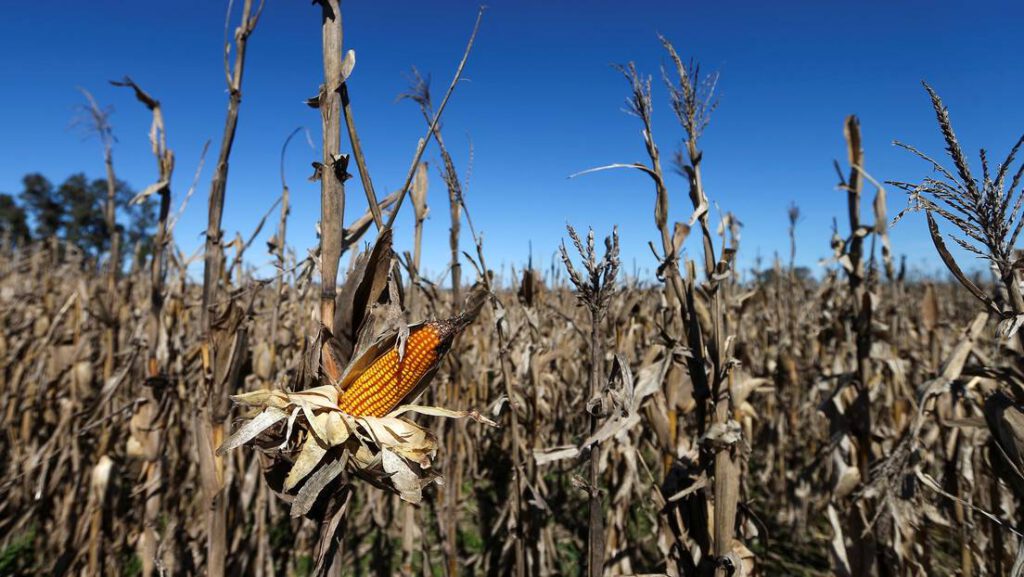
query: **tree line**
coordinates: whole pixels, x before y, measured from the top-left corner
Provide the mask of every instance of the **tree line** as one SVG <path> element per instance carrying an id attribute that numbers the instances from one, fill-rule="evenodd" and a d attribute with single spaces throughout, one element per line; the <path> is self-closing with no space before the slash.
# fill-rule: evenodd
<path id="1" fill-rule="evenodd" d="M 86 254 L 97 258 L 108 250 L 113 236 L 105 221 L 104 208 L 107 192 L 107 181 L 103 179 L 90 179 L 83 173 L 72 174 L 57 186 L 41 173 L 28 173 L 22 179 L 22 190 L 16 195 L 0 192 L 0 238 L 16 246 L 24 246 L 34 241 L 57 237 L 81 250 Z M 119 208 L 118 223 L 114 232 L 120 235 L 125 246 L 132 247 L 139 243 L 144 254 L 148 253 L 156 220 L 155 203 L 148 199 L 136 204 L 129 203 L 136 193 L 125 181 L 117 180 L 116 185 L 116 201 Z"/>

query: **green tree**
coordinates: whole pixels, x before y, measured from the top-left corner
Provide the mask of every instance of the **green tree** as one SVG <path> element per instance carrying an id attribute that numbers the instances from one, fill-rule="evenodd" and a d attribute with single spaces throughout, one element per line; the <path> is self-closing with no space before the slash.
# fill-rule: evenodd
<path id="1" fill-rule="evenodd" d="M 45 177 L 38 173 L 29 173 L 22 178 L 23 189 L 19 196 L 24 208 L 28 213 L 34 225 L 34 237 L 39 238 L 47 238 L 58 234 L 62 227 L 64 216 L 64 208 L 51 182 Z"/>
<path id="2" fill-rule="evenodd" d="M 82 172 L 70 176 L 56 188 L 47 178 L 37 172 L 24 176 L 20 207 L 9 197 L 10 208 L 0 203 L 0 230 L 8 226 L 7 212 L 14 223 L 19 212 L 24 220 L 30 220 L 34 225 L 34 238 L 59 237 L 97 258 L 109 250 L 113 231 L 108 231 L 104 211 L 107 192 L 106 179 L 91 180 Z M 129 203 L 136 194 L 127 183 L 119 180 L 116 184 L 116 203 L 119 208 L 117 231 L 128 248 L 142 242 L 143 255 L 149 254 L 156 221 L 155 201 L 149 199 L 137 204 Z"/>
<path id="3" fill-rule="evenodd" d="M 0 193 L 0 237 L 8 236 L 16 245 L 22 245 L 30 240 L 30 231 L 27 222 L 27 216 L 25 211 L 16 201 L 12 195 Z"/>
<path id="4" fill-rule="evenodd" d="M 68 242 L 77 246 L 88 253 L 99 256 L 109 244 L 109 236 L 106 229 L 103 211 L 103 201 L 105 197 L 105 184 L 101 181 L 89 181 L 82 172 L 70 176 L 60 186 L 57 192 L 66 213 L 63 223 L 63 238 Z"/>
<path id="5" fill-rule="evenodd" d="M 107 229 L 104 211 L 108 184 L 102 179 L 88 180 L 84 173 L 76 173 L 65 180 L 58 189 L 58 195 L 66 209 L 66 216 L 63 226 L 63 236 L 68 242 L 72 243 L 95 256 L 101 255 L 109 250 L 112 235 Z M 155 212 L 152 201 L 148 201 L 133 205 L 129 203 L 135 194 L 126 182 L 118 180 L 116 184 L 116 202 L 122 209 L 116 232 L 122 235 L 127 242 L 127 246 L 131 246 L 140 241 L 145 242 L 150 235 L 155 222 Z M 127 220 L 127 226 L 123 223 Z"/>

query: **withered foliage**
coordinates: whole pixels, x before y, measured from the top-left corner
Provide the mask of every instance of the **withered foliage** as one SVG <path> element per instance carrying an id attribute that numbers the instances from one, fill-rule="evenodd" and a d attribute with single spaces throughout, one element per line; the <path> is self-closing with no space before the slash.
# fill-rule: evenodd
<path id="1" fill-rule="evenodd" d="M 736 267 L 743 223 L 704 189 L 702 135 L 713 128 L 717 75 L 704 76 L 662 38 L 671 69 L 662 73 L 683 140 L 673 159 L 686 194 L 676 194 L 655 137 L 653 83 L 632 63 L 619 68 L 628 82 L 628 109 L 640 122 L 647 161 L 601 167 L 634 169 L 652 184 L 654 279 L 631 278 L 621 269 L 617 229 L 600 249 L 570 228 L 561 268 L 515 270 L 504 278 L 489 270 L 452 154 L 443 146 L 441 116 L 469 55 L 435 111 L 425 81 L 417 75 L 411 95 L 427 123 L 402 190 L 377 200 L 357 136 L 349 85 L 359 79 L 354 52 L 342 52 L 339 2 L 322 0 L 317 11 L 324 36 L 325 86 L 310 103 L 322 111 L 325 147 L 316 171 L 322 186 L 321 248 L 300 259 L 285 238 L 290 193 L 283 180 L 279 225 L 267 247 L 275 269 L 269 278 L 244 265 L 253 240 L 223 243 L 219 211 L 207 254 L 187 258 L 174 243 L 170 182 L 174 162 L 159 101 L 128 78 L 122 81 L 153 114 L 151 138 L 158 174 L 143 194 L 160 196 L 161 213 L 156 246 L 150 257 L 136 249 L 125 270 L 115 270 L 54 239 L 26 246 L 0 238 L 0 575 L 517 575 L 1019 575 L 1024 472 L 1024 377 L 1020 327 L 1024 314 L 1015 244 L 1021 221 L 1016 146 L 991 175 L 983 155 L 981 179 L 974 178 L 940 99 L 930 94 L 955 171 L 925 157 L 941 176 L 903 187 L 927 217 L 935 245 L 957 282 L 910 279 L 893 260 L 884 188 L 867 170 L 858 119 L 843 122 L 847 161 L 838 163 L 837 212 L 845 212 L 819 279 L 799 274 L 795 261 L 800 210 L 788 210 L 789 258 L 747 273 Z M 384 354 L 405 355 L 410 333 L 439 319 L 454 335 L 394 410 L 383 416 L 349 415 L 339 408 L 347 387 Z M 451 285 L 420 270 L 421 234 L 432 201 L 422 156 L 431 140 L 440 146 L 450 219 Z M 946 248 L 935 215 L 949 221 L 997 270 L 995 283 L 966 275 Z M 342 227 L 348 156 L 340 152 L 342 121 L 370 208 Z M 237 123 L 242 64 L 230 79 L 229 125 Z M 412 231 L 391 228 L 406 195 L 415 217 Z M 187 274 L 191 260 L 201 256 L 213 265 L 203 284 Z M 227 153 L 222 151 L 215 204 L 224 205 Z M 393 252 L 397 234 L 414 243 L 403 259 Z M 473 254 L 459 250 L 462 223 L 470 230 Z M 234 41 L 246 41 L 256 24 L 246 16 Z M 865 182 L 875 189 L 869 212 L 863 209 Z"/>
<path id="2" fill-rule="evenodd" d="M 874 368 L 870 408 L 876 464 L 915 432 L 914 458 L 894 483 L 870 484 L 855 464 L 851 417 L 857 359 L 847 281 L 837 274 L 815 283 L 791 277 L 780 263 L 760 280 L 729 289 L 727 317 L 735 332 L 738 361 L 730 386 L 739 441 L 745 454 L 737 529 L 768 575 L 796 565 L 821 574 L 844 560 L 848 507 L 864 499 L 881 500 L 898 516 L 869 518 L 879 547 L 892 547 L 892 562 L 913 574 L 938 574 L 961 565 L 1008 569 L 1015 553 L 1013 494 L 992 471 L 1012 479 L 1001 453 L 985 440 L 991 438 L 982 415 L 988 391 L 1019 378 L 993 361 L 1007 354 L 991 323 L 972 321 L 970 294 L 947 284 L 878 284 L 870 363 Z M 685 366 L 690 353 L 683 344 L 666 341 L 663 320 L 668 308 L 662 291 L 626 279 L 609 301 L 600 333 L 606 370 L 599 393 L 599 427 L 591 433 L 588 386 L 591 316 L 563 274 L 535 274 L 529 300 L 516 298 L 517 285 L 498 290 L 503 318 L 486 305 L 449 353 L 462 362 L 465 407 L 481 409 L 502 428 L 472 424 L 459 430 L 457 460 L 464 479 L 457 511 L 458 567 L 467 574 L 512 573 L 512 476 L 507 404 L 516 402 L 526 457 L 523 467 L 523 523 L 529 575 L 577 573 L 584 564 L 591 483 L 579 458 L 596 458 L 606 527 L 605 571 L 610 574 L 667 573 L 678 530 L 687 535 L 708 512 L 691 504 L 695 496 L 710 499 L 708 475 L 686 455 L 701 444 L 690 428 L 697 402 Z M 140 564 L 147 494 L 160 494 L 155 570 L 173 575 L 203 572 L 205 533 L 190 417 L 200 365 L 198 288 L 185 280 L 183 257 L 173 250 L 164 308 L 173 363 L 166 373 L 147 377 L 146 334 L 139 329 L 150 278 L 144 268 L 121 278 L 121 357 L 111 382 L 101 382 L 103 322 L 89 307 L 106 276 L 84 272 L 73 250 L 52 266 L 59 247 L 39 245 L 3 256 L 2 308 L 4 500 L 0 526 L 7 570 L 14 574 L 52 573 L 124 574 Z M 270 329 L 277 291 L 270 283 L 253 290 L 244 376 L 236 391 L 241 402 L 276 407 L 274 434 L 254 437 L 261 448 L 226 451 L 230 573 L 268 575 L 301 574 L 311 565 L 321 531 L 317 515 L 330 508 L 348 507 L 340 522 L 342 565 L 384 575 L 444 566 L 441 488 L 431 483 L 422 488 L 423 501 L 406 517 L 399 493 L 386 489 L 411 480 L 416 493 L 440 468 L 421 469 L 419 449 L 446 455 L 430 416 L 398 415 L 403 424 L 352 420 L 330 409 L 332 391 L 297 386 L 309 376 L 310 314 L 319 305 L 316 285 L 299 274 L 288 275 L 279 308 L 276 364 L 270 359 Z M 367 471 L 335 468 L 284 490 L 289 471 L 267 456 L 282 455 L 298 463 L 315 428 L 301 426 L 306 412 L 356 433 L 352 442 L 326 458 L 329 465 L 345 451 L 369 464 L 406 425 L 413 433 L 393 442 L 401 462 L 382 457 Z M 419 404 L 445 407 L 450 366 L 443 362 Z M 510 399 L 502 381 L 495 321 L 506 325 L 513 383 Z M 448 307 L 425 292 L 411 318 L 430 318 Z M 355 490 L 347 495 L 336 480 L 324 500 L 303 487 L 323 482 L 332 473 Z M 1015 421 L 1005 405 L 993 414 L 1010 432 Z M 158 487 L 147 487 L 147 471 L 159 465 L 164 473 Z M 679 412 L 681 424 L 672 433 L 669 406 Z M 237 413 L 232 432 L 246 428 L 245 413 Z M 416 477 L 394 476 L 395 467 L 417 471 Z M 998 524 L 978 511 L 995 513 Z"/>

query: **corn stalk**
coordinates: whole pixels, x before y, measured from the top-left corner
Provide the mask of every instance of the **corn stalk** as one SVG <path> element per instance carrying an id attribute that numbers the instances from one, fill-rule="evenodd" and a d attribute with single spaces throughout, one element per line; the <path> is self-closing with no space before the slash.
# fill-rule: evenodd
<path id="1" fill-rule="evenodd" d="M 226 120 L 214 175 L 210 187 L 204 263 L 201 322 L 205 335 L 203 350 L 204 377 L 197 406 L 194 410 L 194 423 L 207 519 L 207 574 L 213 577 L 224 576 L 228 548 L 227 504 L 224 492 L 225 466 L 223 458 L 215 455 L 215 448 L 221 444 L 229 415 L 228 395 L 237 378 L 242 359 L 240 343 L 233 338 L 238 321 L 233 297 L 225 305 L 224 250 L 221 223 L 224 206 L 230 156 L 236 132 L 242 95 L 242 85 L 248 39 L 257 25 L 263 6 L 262 0 L 254 12 L 252 0 L 244 0 L 241 20 L 234 32 L 235 57 L 232 63 L 230 56 L 231 45 L 226 38 L 231 6 L 230 2 L 225 24 L 224 68 L 229 97 Z"/>

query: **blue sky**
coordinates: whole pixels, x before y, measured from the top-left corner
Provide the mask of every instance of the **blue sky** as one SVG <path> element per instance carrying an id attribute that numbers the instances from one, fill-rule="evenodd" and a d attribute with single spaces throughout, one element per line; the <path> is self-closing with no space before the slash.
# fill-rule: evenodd
<path id="1" fill-rule="evenodd" d="M 797 262 L 814 267 L 828 252 L 832 218 L 845 215 L 845 196 L 836 190 L 832 159 L 845 157 L 841 123 L 847 113 L 861 116 L 868 171 L 880 180 L 919 180 L 929 168 L 890 142 L 899 138 L 939 157 L 943 149 L 921 80 L 926 78 L 946 99 L 962 142 L 972 151 L 984 145 L 999 159 L 1024 129 L 1024 67 L 1017 35 L 1024 11 L 1020 3 L 902 1 L 832 2 L 588 2 L 495 0 L 490 4 L 465 76 L 443 119 L 446 141 L 461 172 L 467 172 L 470 140 L 474 150 L 467 200 L 493 269 L 526 261 L 531 241 L 536 263 L 548 265 L 568 223 L 604 234 L 619 225 L 627 268 L 654 269 L 647 242 L 654 239 L 652 185 L 640 172 L 606 172 L 570 180 L 567 175 L 598 165 L 646 160 L 637 120 L 622 112 L 628 86 L 610 64 L 631 61 L 655 77 L 655 134 L 666 158 L 681 138 L 658 69 L 667 62 L 656 35 L 665 34 L 683 54 L 720 73 L 720 104 L 703 141 L 706 186 L 712 200 L 744 222 L 741 263 L 787 251 L 786 208 L 793 201 L 802 208 Z M 163 102 L 170 145 L 176 153 L 175 207 L 190 184 L 204 141 L 213 140 L 200 185 L 176 233 L 186 253 L 199 246 L 206 219 L 206 196 L 223 124 L 227 98 L 221 59 L 225 2 L 198 0 L 171 2 L 26 2 L 3 0 L 0 21 L 0 192 L 18 193 L 22 174 L 38 170 L 57 182 L 76 171 L 102 176 L 100 145 L 70 126 L 85 87 L 114 110 L 117 174 L 140 190 L 156 178 L 146 138 L 150 115 L 127 91 L 106 84 L 127 74 Z M 396 101 L 412 65 L 431 75 L 439 98 L 459 59 L 477 11 L 474 2 L 344 2 L 345 44 L 359 55 L 349 90 L 370 170 L 379 194 L 400 187 L 424 124 L 413 104 Z M 223 224 L 228 234 L 248 233 L 279 195 L 278 153 L 284 138 L 296 126 L 308 126 L 319 145 L 319 114 L 302 103 L 316 92 L 322 76 L 318 10 L 305 2 L 270 0 L 251 40 Z M 300 256 L 316 243 L 314 227 L 319 211 L 319 186 L 306 180 L 319 153 L 297 138 L 289 152 L 287 175 L 294 199 L 288 239 Z M 439 274 L 446 266 L 448 214 L 436 147 L 424 155 L 431 164 L 430 216 L 425 228 L 424 268 Z M 940 269 L 921 217 L 903 220 L 892 232 L 894 251 L 928 272 Z M 672 176 L 671 220 L 685 221 L 691 212 L 683 180 Z M 356 178 L 349 183 L 346 221 L 366 206 Z M 400 250 L 411 246 L 410 212 L 404 209 L 396 236 Z M 905 197 L 890 189 L 889 214 L 905 205 Z M 255 249 L 250 256 L 256 266 L 268 261 L 265 252 Z"/>

